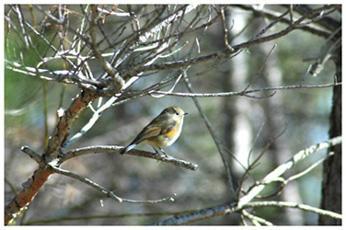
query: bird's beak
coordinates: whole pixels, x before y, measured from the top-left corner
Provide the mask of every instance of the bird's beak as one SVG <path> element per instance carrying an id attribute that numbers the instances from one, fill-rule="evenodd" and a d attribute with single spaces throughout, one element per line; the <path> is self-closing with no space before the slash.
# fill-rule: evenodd
<path id="1" fill-rule="evenodd" d="M 185 112 L 183 115 L 185 116 L 189 114 L 190 113 Z"/>

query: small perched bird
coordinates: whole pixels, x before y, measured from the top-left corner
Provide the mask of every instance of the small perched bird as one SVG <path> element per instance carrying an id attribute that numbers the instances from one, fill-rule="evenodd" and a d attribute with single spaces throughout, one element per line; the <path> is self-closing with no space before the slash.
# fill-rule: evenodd
<path id="1" fill-rule="evenodd" d="M 186 113 L 180 108 L 176 106 L 172 106 L 165 109 L 154 119 L 146 126 L 142 130 L 131 143 L 121 150 L 120 153 L 123 154 L 134 148 L 134 147 L 140 143 L 145 143 L 153 147 L 156 153 L 158 153 L 157 148 L 166 155 L 162 148 L 172 145 L 178 138 L 180 136 L 182 128 L 184 116 L 189 113 Z"/>

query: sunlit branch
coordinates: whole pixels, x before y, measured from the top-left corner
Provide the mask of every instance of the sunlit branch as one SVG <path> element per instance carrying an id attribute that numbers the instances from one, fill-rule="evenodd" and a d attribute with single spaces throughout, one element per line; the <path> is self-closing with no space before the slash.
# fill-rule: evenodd
<path id="1" fill-rule="evenodd" d="M 246 10 L 252 11 L 255 15 L 259 15 L 264 16 L 269 19 L 277 21 L 281 23 L 290 24 L 297 19 L 282 17 L 282 13 L 276 12 L 266 8 L 261 8 L 263 9 L 256 8 L 250 5 L 236 5 L 236 7 Z M 309 24 L 298 28 L 298 29 L 312 33 L 317 35 L 323 37 L 327 38 L 329 35 L 329 31 L 327 31 L 313 24 Z"/>
<path id="2" fill-rule="evenodd" d="M 255 226 L 259 226 L 264 225 L 268 226 L 272 226 L 274 225 L 270 222 L 266 220 L 265 219 L 252 214 L 249 212 L 245 210 L 242 210 L 242 215 L 249 219 Z"/>
<path id="3" fill-rule="evenodd" d="M 310 89 L 326 88 L 338 86 L 341 86 L 342 84 L 341 82 L 338 82 L 334 83 L 319 84 L 313 85 L 289 85 L 285 86 L 269 87 L 265 87 L 257 89 L 251 89 L 243 91 L 228 92 L 214 93 L 193 93 L 173 92 L 159 91 L 155 91 L 154 90 L 155 94 L 160 94 L 173 96 L 180 97 L 219 97 L 238 96 L 242 96 L 253 93 L 264 92 L 280 91 L 287 90 Z"/>
<path id="4" fill-rule="evenodd" d="M 330 211 L 317 208 L 304 204 L 294 202 L 276 201 L 255 201 L 247 203 L 242 206 L 238 206 L 235 204 L 225 204 L 212 207 L 195 210 L 190 212 L 191 213 L 186 213 L 178 215 L 174 215 L 173 217 L 169 217 L 160 221 L 155 224 L 160 225 L 179 225 L 188 224 L 203 220 L 209 219 L 214 217 L 221 216 L 229 215 L 236 212 L 250 208 L 278 207 L 283 208 L 292 208 L 299 209 L 304 211 L 311 212 L 321 215 L 328 216 L 332 218 L 339 219 L 343 218 L 341 214 Z"/>
<path id="5" fill-rule="evenodd" d="M 239 207 L 243 206 L 249 202 L 254 198 L 265 188 L 267 184 L 273 181 L 275 181 L 284 173 L 288 170 L 292 168 L 295 164 L 304 159 L 310 155 L 315 153 L 320 150 L 328 148 L 331 146 L 334 146 L 341 143 L 342 139 L 343 138 L 339 136 L 331 139 L 325 142 L 310 146 L 309 148 L 302 150 L 295 154 L 292 158 L 285 162 L 269 173 L 256 185 L 245 195 L 239 199 L 238 204 Z"/>

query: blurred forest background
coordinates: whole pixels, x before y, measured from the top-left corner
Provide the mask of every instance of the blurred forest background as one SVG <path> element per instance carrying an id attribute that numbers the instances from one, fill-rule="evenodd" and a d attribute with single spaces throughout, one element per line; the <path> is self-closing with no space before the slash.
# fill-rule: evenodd
<path id="1" fill-rule="evenodd" d="M 122 61 L 116 68 L 126 81 L 137 74 L 138 78 L 128 85 L 128 92 L 138 93 L 151 86 L 166 80 L 169 84 L 161 85 L 156 90 L 168 91 L 176 82 L 173 92 L 190 92 L 183 80 L 187 76 L 195 93 L 240 92 L 245 89 L 260 89 L 280 86 L 295 85 L 294 89 L 263 90 L 242 95 L 211 97 L 195 97 L 212 127 L 214 140 L 192 98 L 173 95 L 163 96 L 144 94 L 114 104 L 101 113 L 94 125 L 78 139 L 62 150 L 98 145 L 127 145 L 146 124 L 168 106 L 177 105 L 190 114 L 185 119 L 182 134 L 176 143 L 165 149 L 170 156 L 198 164 L 198 169 L 194 171 L 149 158 L 105 153 L 91 154 L 73 158 L 63 163 L 61 167 L 88 178 L 113 191 L 120 197 L 137 200 L 154 200 L 175 195 L 175 202 L 143 203 L 118 203 L 84 183 L 58 174 L 51 175 L 27 209 L 16 220 L 15 224 L 88 225 L 148 225 L 170 216 L 225 203 L 230 199 L 227 175 L 220 153 L 225 157 L 236 185 L 250 162 L 263 153 L 261 158 L 243 184 L 245 190 L 276 167 L 289 159 L 296 153 L 309 146 L 329 139 L 329 120 L 332 104 L 333 87 L 304 87 L 304 85 L 320 85 L 333 84 L 336 70 L 333 61 L 327 59 L 315 77 L 310 74 L 312 66 L 321 56 L 333 31 L 320 25 L 318 21 L 328 18 L 341 24 L 341 7 L 328 7 L 319 15 L 304 20 L 304 24 L 274 39 L 240 47 L 227 58 L 223 57 L 175 68 L 155 69 L 155 65 L 222 53 L 228 45 L 231 53 L 233 46 L 283 30 L 303 15 L 298 6 L 280 5 L 250 6 L 222 6 L 202 5 L 193 7 L 180 5 L 121 5 L 115 6 L 98 5 L 96 35 L 97 47 L 102 54 L 125 51 Z M 5 13 L 5 204 L 10 202 L 37 168 L 37 163 L 20 152 L 21 146 L 27 145 L 41 155 L 47 147 L 48 137 L 53 134 L 57 123 L 57 109 L 62 108 L 66 109 L 81 91 L 84 84 L 54 79 L 54 73 L 47 78 L 40 78 L 37 69 L 60 70 L 73 69 L 76 60 L 68 56 L 79 55 L 71 52 L 78 41 L 92 44 L 92 35 L 88 35 L 92 7 L 84 5 L 6 5 Z M 283 200 L 321 207 L 322 163 L 309 173 L 288 183 L 280 193 L 276 193 L 270 200 Z M 272 207 L 255 208 L 252 213 L 277 225 L 318 225 L 318 214 L 295 209 Z M 162 21 L 174 12 L 176 17 L 155 34 L 139 39 L 127 47 L 127 43 L 138 28 L 144 28 L 155 16 Z M 72 124 L 69 137 L 79 132 L 90 120 L 97 108 L 108 100 L 110 96 L 104 96 L 102 100 L 97 98 Z M 101 79 L 107 68 L 95 59 L 100 58 L 89 44 L 78 51 L 85 56 L 95 54 L 96 58 L 88 60 L 88 67 L 81 69 L 96 79 Z M 145 53 L 155 48 L 141 44 L 180 32 L 161 53 L 158 59 L 150 59 L 153 53 Z M 221 216 L 198 221 L 192 224 L 244 224 L 239 214 Z M 284 175 L 288 177 L 300 172 L 326 156 L 327 151 L 323 150 L 296 165 Z M 273 193 L 279 188 L 280 183 L 273 183 L 260 194 L 265 195 Z M 136 66 L 153 66 L 151 70 L 130 72 Z M 138 145 L 138 149 L 153 151 L 147 145 Z M 320 9 L 323 5 L 310 5 L 308 9 Z M 110 62 L 114 56 L 102 56 Z M 316 32 L 311 32 L 304 27 L 312 27 Z M 183 8 L 183 16 L 176 14 Z M 58 57 L 49 60 L 44 57 Z M 36 71 L 25 67 L 34 67 Z"/>

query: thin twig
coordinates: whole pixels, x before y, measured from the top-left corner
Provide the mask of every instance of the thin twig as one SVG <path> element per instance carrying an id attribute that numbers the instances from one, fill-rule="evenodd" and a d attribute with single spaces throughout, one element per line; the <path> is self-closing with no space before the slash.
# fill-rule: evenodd
<path id="1" fill-rule="evenodd" d="M 288 14 L 289 14 L 289 10 L 287 10 L 287 11 L 283 13 L 279 16 L 273 21 L 270 23 L 264 28 L 255 35 L 255 38 L 259 37 L 265 33 L 271 28 L 275 25 L 283 18 Z"/>
<path id="2" fill-rule="evenodd" d="M 224 216 L 250 208 L 276 207 L 287 208 L 294 208 L 299 209 L 305 211 L 312 212 L 321 215 L 328 216 L 332 218 L 338 219 L 342 219 L 342 215 L 338 213 L 313 207 L 308 205 L 294 202 L 274 201 L 256 201 L 247 203 L 242 206 L 238 206 L 238 205 L 234 203 L 230 204 L 224 204 L 211 207 L 194 210 L 189 213 L 180 214 L 161 220 L 156 223 L 158 225 L 179 225 L 191 223 L 202 220 L 204 220 L 219 216 Z"/>
<path id="3" fill-rule="evenodd" d="M 119 90 L 123 88 L 125 84 L 125 81 L 112 66 L 112 65 L 103 58 L 100 52 L 97 47 L 96 42 L 96 29 L 95 29 L 97 22 L 97 6 L 95 5 L 91 5 L 91 15 L 92 17 L 90 23 L 91 48 L 96 58 L 99 62 L 103 68 L 106 73 L 113 79 L 114 83 L 113 85 L 116 87 L 116 90 Z"/>
<path id="4" fill-rule="evenodd" d="M 224 44 L 227 49 L 231 52 L 235 51 L 234 50 L 230 44 L 229 41 L 230 40 L 229 38 L 228 21 L 227 22 L 228 17 L 226 17 L 225 12 L 225 8 L 227 7 L 221 7 L 220 12 L 223 26 L 224 38 Z"/>
<path id="5" fill-rule="evenodd" d="M 261 224 L 268 226 L 272 226 L 274 225 L 270 222 L 266 220 L 265 219 L 252 214 L 249 212 L 245 210 L 242 210 L 242 215 L 243 215 L 247 218 L 255 224 L 253 225 L 255 225 L 259 224 L 257 225 L 261 226 Z"/>
<path id="6" fill-rule="evenodd" d="M 173 92 L 171 93 L 163 91 L 155 91 L 156 94 L 161 94 L 180 97 L 219 97 L 238 96 L 242 96 L 248 94 L 259 92 L 276 91 L 283 90 L 287 90 L 308 89 L 327 88 L 331 87 L 340 86 L 343 84 L 340 82 L 337 82 L 333 83 L 320 84 L 312 85 L 291 85 L 281 86 L 271 87 L 267 87 L 256 89 L 252 89 L 244 91 L 245 90 L 232 92 L 210 93 L 193 93 Z"/>
<path id="7" fill-rule="evenodd" d="M 123 203 L 123 199 L 116 195 L 112 191 L 108 191 L 107 189 L 88 178 L 84 177 L 81 176 L 64 169 L 59 168 L 55 166 L 51 165 L 52 170 L 56 173 L 59 174 L 64 175 L 71 178 L 76 179 L 90 186 L 103 193 L 109 197 L 121 203 L 122 201 Z"/>
<path id="8" fill-rule="evenodd" d="M 331 156 L 334 155 L 334 152 L 329 152 L 326 156 L 316 162 L 312 164 L 304 170 L 292 176 L 291 176 L 285 180 L 288 182 L 295 180 L 305 175 L 311 171 L 319 165 L 325 160 Z"/>
<path id="9" fill-rule="evenodd" d="M 26 30 L 24 24 L 25 21 L 23 17 L 24 17 L 22 12 L 21 7 L 20 5 L 16 5 L 15 7 L 19 23 L 21 29 L 22 35 L 24 38 L 25 44 L 27 49 L 28 48 L 29 48 L 32 43 L 31 39 Z"/>
<path id="10" fill-rule="evenodd" d="M 235 7 L 240 8 L 244 10 L 248 10 L 253 12 L 254 14 L 258 14 L 267 18 L 274 20 L 279 20 L 280 23 L 284 23 L 290 25 L 297 19 L 293 19 L 291 9 L 291 5 L 289 6 L 290 10 L 290 16 L 289 18 L 281 17 L 281 13 L 264 8 L 261 9 L 246 5 L 235 5 Z M 326 38 L 329 36 L 329 31 L 317 26 L 313 24 L 309 24 L 301 27 L 298 27 L 298 29 L 320 36 Z"/>
<path id="11" fill-rule="evenodd" d="M 67 170 L 59 168 L 51 164 L 50 165 L 51 169 L 56 173 L 59 174 L 75 179 L 76 179 L 90 186 L 103 193 L 107 196 L 121 203 L 123 202 L 132 203 L 149 203 L 151 204 L 164 202 L 168 201 L 170 202 L 174 202 L 174 198 L 173 198 L 175 195 L 169 197 L 161 198 L 163 199 L 151 200 L 138 200 L 128 199 L 122 198 L 118 196 L 112 191 L 108 190 L 104 187 L 98 184 L 90 179 L 71 172 Z"/>
<path id="12" fill-rule="evenodd" d="M 287 184 L 291 181 L 296 180 L 301 177 L 307 174 L 322 163 L 331 156 L 334 155 L 334 152 L 330 152 L 327 154 L 322 158 L 312 164 L 304 170 L 298 173 L 293 175 L 286 179 L 282 177 L 278 177 L 276 182 L 277 182 L 281 183 L 280 187 L 275 191 L 268 195 L 262 196 L 259 195 L 255 197 L 263 199 L 279 195 L 283 190 Z M 256 186 L 255 184 L 254 186 Z"/>
<path id="13" fill-rule="evenodd" d="M 86 88 L 90 88 L 95 91 L 102 83 L 95 81 L 87 79 L 82 73 L 76 73 L 75 71 L 67 70 L 52 70 L 27 66 L 25 66 L 19 63 L 14 61 L 5 60 L 5 68 L 6 68 L 15 72 L 21 73 L 27 76 L 31 76 L 39 78 L 43 80 L 53 81 L 60 82 L 67 84 L 75 84 Z"/>
<path id="14" fill-rule="evenodd" d="M 247 168 L 239 180 L 239 186 L 237 192 L 237 200 L 239 200 L 240 194 L 242 190 L 243 184 L 246 178 L 250 173 L 250 171 L 254 169 L 259 161 L 267 151 L 270 147 L 275 141 L 278 138 L 282 135 L 283 135 L 286 129 L 285 127 L 280 133 L 274 136 L 263 148 L 256 158 L 250 163 L 249 163 Z"/>
<path id="15" fill-rule="evenodd" d="M 228 58 L 232 55 L 237 53 L 240 49 L 246 48 L 276 39 L 281 37 L 289 33 L 297 28 L 303 20 L 310 16 L 310 14 L 301 17 L 295 21 L 295 22 L 284 29 L 280 31 L 266 36 L 253 39 L 233 46 L 232 52 L 227 48 L 222 51 L 194 58 L 180 60 L 178 61 L 169 62 L 157 64 L 153 64 L 146 66 L 139 65 L 134 67 L 130 69 L 132 70 L 127 71 L 125 75 L 133 76 L 139 73 L 150 71 L 161 70 L 165 70 L 179 68 L 184 68 L 198 63 L 202 63 L 207 62 L 212 60 L 215 61 L 222 59 Z M 315 10 L 311 15 L 316 14 Z"/>
<path id="16" fill-rule="evenodd" d="M 22 146 L 21 149 L 22 152 L 26 154 L 31 158 L 34 160 L 40 165 L 44 162 L 41 156 L 31 149 L 30 147 L 26 146 Z"/>
<path id="17" fill-rule="evenodd" d="M 262 207 L 283 207 L 300 209 L 301 210 L 315 213 L 321 215 L 329 216 L 329 217 L 337 219 L 342 219 L 342 215 L 338 213 L 331 211 L 321 209 L 304 204 L 294 202 L 278 201 L 255 201 L 257 202 L 252 202 L 245 205 L 244 207 L 249 208 L 249 207 L 253 208 Z"/>
<path id="18" fill-rule="evenodd" d="M 221 148 L 221 144 L 220 144 L 212 127 L 207 117 L 203 111 L 199 102 L 196 98 L 192 97 L 192 99 L 202 118 L 214 142 L 221 157 L 224 166 L 226 171 L 226 175 L 228 179 L 228 186 L 231 200 L 235 199 L 235 190 L 233 182 L 233 177 L 231 173 L 229 162 Z M 190 93 L 193 93 L 193 90 L 185 71 L 184 72 L 183 76 L 184 78 L 186 87 Z"/>
<path id="19" fill-rule="evenodd" d="M 49 218 L 30 220 L 22 224 L 27 225 L 47 224 L 69 221 L 83 220 L 83 221 L 87 220 L 100 219 L 105 219 L 126 218 L 153 217 L 164 216 L 177 215 L 190 212 L 192 210 L 183 210 L 185 211 L 168 212 L 170 211 L 164 212 L 154 212 L 142 213 L 144 212 L 131 213 L 111 214 L 105 215 L 99 214 L 101 215 L 97 215 L 85 216 L 87 215 L 79 216 L 66 216 Z"/>

